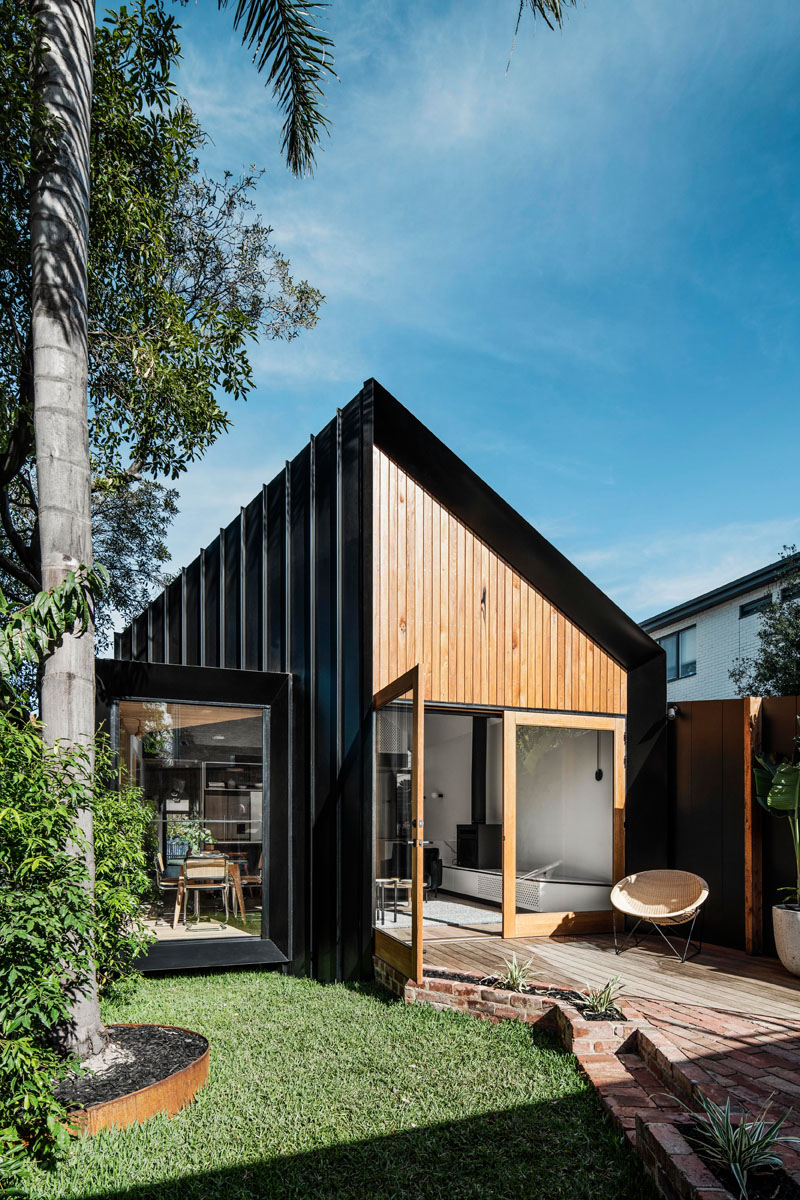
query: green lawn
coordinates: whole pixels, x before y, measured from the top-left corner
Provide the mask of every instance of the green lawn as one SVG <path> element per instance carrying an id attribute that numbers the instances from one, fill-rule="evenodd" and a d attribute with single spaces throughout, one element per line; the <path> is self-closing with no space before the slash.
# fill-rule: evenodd
<path id="1" fill-rule="evenodd" d="M 146 1125 L 78 1140 L 58 1172 L 38 1175 L 32 1195 L 49 1198 L 224 1200 L 361 1197 L 370 1200 L 588 1198 L 592 1200 L 650 1200 L 655 1195 L 633 1155 L 621 1146 L 605 1121 L 591 1087 L 580 1077 L 573 1059 L 551 1038 L 512 1021 L 494 1027 L 469 1017 L 396 1002 L 372 987 L 325 986 L 259 970 L 145 980 L 131 1001 L 106 1005 L 107 1020 L 158 1022 L 195 1028 L 211 1039 L 211 1079 L 190 1108 L 171 1120 L 157 1117 Z"/>

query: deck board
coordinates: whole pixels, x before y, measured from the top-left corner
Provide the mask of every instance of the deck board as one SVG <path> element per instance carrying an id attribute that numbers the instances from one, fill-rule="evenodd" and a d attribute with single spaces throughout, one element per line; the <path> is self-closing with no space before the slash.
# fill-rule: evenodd
<path id="1" fill-rule="evenodd" d="M 741 952 L 714 946 L 704 947 L 701 955 L 683 965 L 654 944 L 634 947 L 615 957 L 611 935 L 504 939 L 489 936 L 433 941 L 425 940 L 424 965 L 478 971 L 488 974 L 498 970 L 515 952 L 518 960 L 529 961 L 537 980 L 561 986 L 601 986 L 613 975 L 620 975 L 626 997 L 674 1001 L 701 1007 L 712 1007 L 761 1016 L 797 1019 L 800 1014 L 800 981 L 787 973 L 776 959 L 749 956 Z"/>

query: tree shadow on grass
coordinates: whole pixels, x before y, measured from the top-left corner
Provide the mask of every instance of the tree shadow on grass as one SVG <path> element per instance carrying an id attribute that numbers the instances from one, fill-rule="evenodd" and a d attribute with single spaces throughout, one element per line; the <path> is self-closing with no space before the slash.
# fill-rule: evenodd
<path id="1" fill-rule="evenodd" d="M 291 1155 L 195 1173 L 190 1169 L 159 1182 L 83 1193 L 82 1200 L 346 1200 L 510 1200 L 655 1200 L 655 1193 L 635 1156 L 603 1120 L 593 1094 L 581 1092 L 564 1098 L 494 1111 L 458 1121 L 446 1122 Z M 425 1069 L 435 1075 L 436 1063 L 428 1063 Z"/>

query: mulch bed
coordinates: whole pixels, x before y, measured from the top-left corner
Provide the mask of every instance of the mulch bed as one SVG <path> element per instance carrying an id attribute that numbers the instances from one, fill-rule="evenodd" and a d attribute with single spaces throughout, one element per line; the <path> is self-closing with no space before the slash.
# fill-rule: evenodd
<path id="1" fill-rule="evenodd" d="M 58 1099 L 70 1109 L 82 1109 L 127 1095 L 166 1078 L 187 1067 L 203 1055 L 208 1047 L 208 1041 L 200 1034 L 154 1025 L 129 1026 L 111 1025 L 108 1029 L 112 1042 L 134 1055 L 133 1061 L 116 1064 L 104 1073 L 70 1076 L 59 1085 L 56 1094 Z"/>
<path id="2" fill-rule="evenodd" d="M 620 1011 L 608 1010 L 599 1013 L 587 1012 L 585 1008 L 586 998 L 582 993 L 572 990 L 546 986 L 524 985 L 517 994 L 539 995 L 564 1001 L 579 1009 L 583 1020 L 590 1021 L 626 1021 L 627 1019 Z M 478 977 L 466 973 L 438 970 L 427 973 L 427 977 L 475 984 L 500 990 L 510 990 L 495 976 Z"/>

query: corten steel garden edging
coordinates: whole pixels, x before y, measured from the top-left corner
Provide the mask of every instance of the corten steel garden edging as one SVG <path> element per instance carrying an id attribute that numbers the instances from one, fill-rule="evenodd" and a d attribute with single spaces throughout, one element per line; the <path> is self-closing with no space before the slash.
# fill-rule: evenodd
<path id="1" fill-rule="evenodd" d="M 160 1112 L 172 1117 L 189 1104 L 196 1094 L 207 1082 L 209 1070 L 209 1041 L 204 1038 L 206 1045 L 204 1052 L 182 1069 L 131 1093 L 81 1109 L 70 1109 L 65 1122 L 72 1133 L 93 1135 L 106 1128 L 113 1126 L 124 1128 L 136 1123 L 144 1123 Z M 196 1031 L 169 1025 L 158 1025 L 153 1027 L 203 1037 Z M 146 1023 L 119 1023 L 115 1026 L 125 1028 L 144 1028 Z"/>

